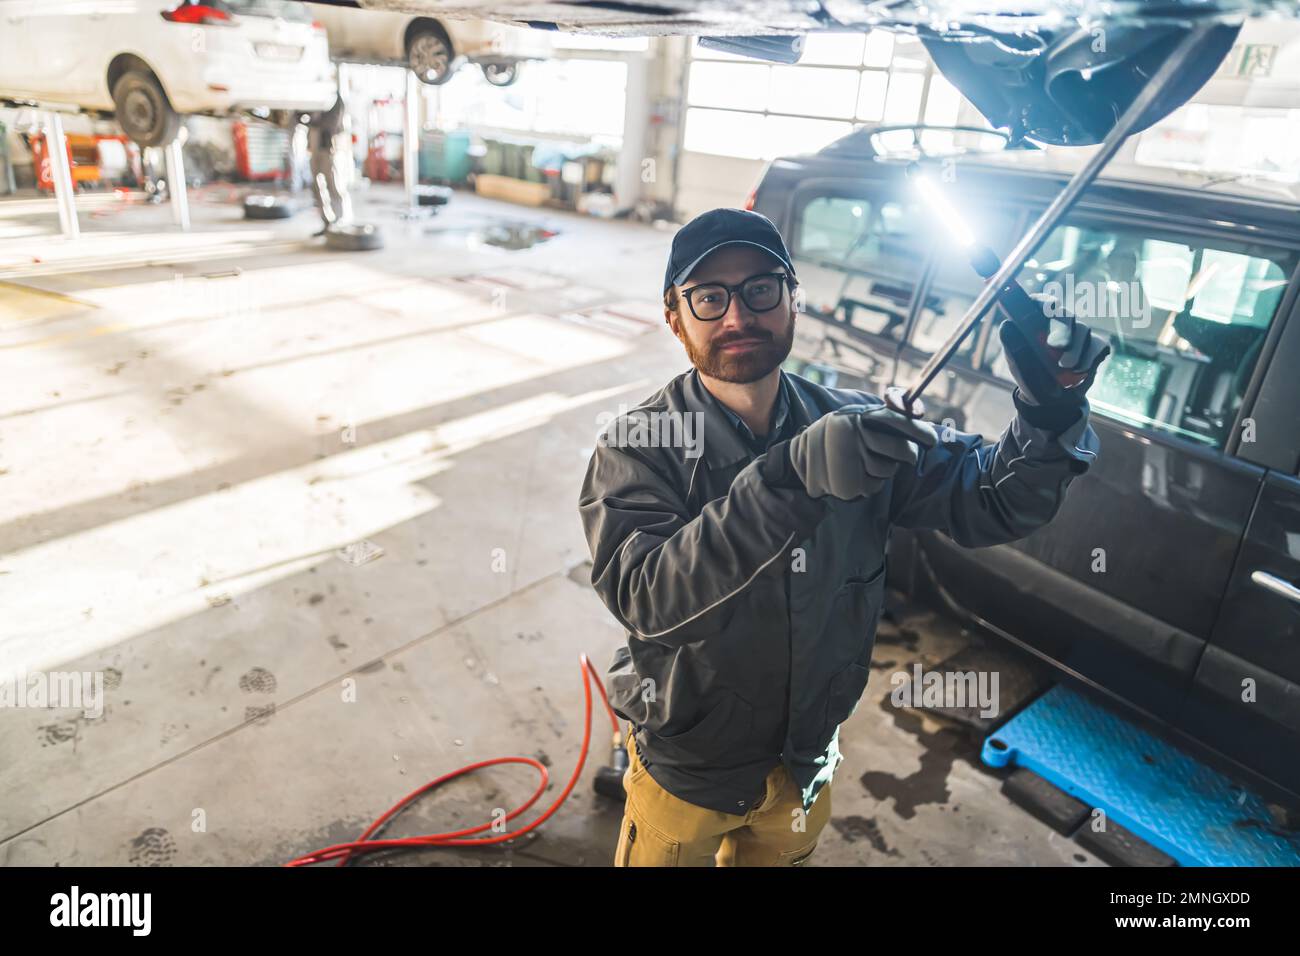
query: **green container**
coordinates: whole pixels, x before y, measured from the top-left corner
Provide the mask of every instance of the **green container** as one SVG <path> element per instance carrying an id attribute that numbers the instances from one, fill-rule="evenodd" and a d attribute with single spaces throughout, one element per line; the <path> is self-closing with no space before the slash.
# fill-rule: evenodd
<path id="1" fill-rule="evenodd" d="M 427 132 L 421 139 L 419 157 L 420 179 L 449 182 L 465 182 L 473 161 L 469 154 L 470 133 L 463 130 Z"/>
<path id="2" fill-rule="evenodd" d="M 510 177 L 514 175 L 515 157 L 516 150 L 514 144 L 508 141 L 501 140 L 497 142 L 500 158 L 499 168 L 495 171 L 500 175 Z"/>
<path id="3" fill-rule="evenodd" d="M 485 142 L 486 153 L 482 158 L 482 171 L 487 174 L 496 175 L 504 175 L 505 157 L 504 143 L 488 138 Z"/>
<path id="4" fill-rule="evenodd" d="M 528 157 L 531 153 L 531 148 L 519 143 L 509 143 L 507 149 L 506 175 L 516 179 L 526 179 L 526 174 Z"/>

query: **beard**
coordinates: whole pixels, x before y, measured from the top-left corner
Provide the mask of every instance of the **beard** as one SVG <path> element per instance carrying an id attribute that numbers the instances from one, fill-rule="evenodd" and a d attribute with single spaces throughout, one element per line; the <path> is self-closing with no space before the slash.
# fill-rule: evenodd
<path id="1" fill-rule="evenodd" d="M 787 325 L 784 335 L 776 336 L 764 329 L 756 327 L 744 333 L 706 342 L 701 345 L 694 343 L 684 329 L 681 337 L 691 363 L 702 373 L 724 382 L 746 384 L 762 379 L 785 360 L 792 348 L 794 333 L 793 316 Z M 723 346 L 738 339 L 763 337 L 767 339 L 763 344 L 748 351 L 733 355 L 723 351 Z"/>

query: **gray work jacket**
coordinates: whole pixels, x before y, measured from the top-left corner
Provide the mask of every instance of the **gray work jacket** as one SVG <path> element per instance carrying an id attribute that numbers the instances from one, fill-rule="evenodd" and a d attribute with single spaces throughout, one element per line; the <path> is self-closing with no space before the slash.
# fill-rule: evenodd
<path id="1" fill-rule="evenodd" d="M 1061 434 L 1033 426 L 1018 412 L 997 442 L 947 428 L 911 469 L 904 469 L 876 495 L 852 501 L 810 497 L 796 481 L 774 479 L 764 460 L 788 453 L 788 438 L 755 457 L 693 369 L 609 423 L 598 439 L 578 502 L 593 561 L 592 586 L 628 634 L 609 669 L 608 698 L 615 712 L 630 722 L 647 771 L 660 785 L 686 802 L 744 816 L 763 793 L 766 775 L 781 762 L 801 788 L 806 811 L 839 764 L 838 727 L 854 710 L 867 684 L 875 631 L 883 608 L 886 545 L 891 527 L 937 529 L 968 548 L 1019 540 L 1052 519 L 1071 481 L 1087 470 L 1099 447 L 1084 401 L 1081 416 Z M 879 405 L 881 399 L 863 392 L 825 387 L 784 370 L 795 434 L 835 408 L 856 403 Z"/>

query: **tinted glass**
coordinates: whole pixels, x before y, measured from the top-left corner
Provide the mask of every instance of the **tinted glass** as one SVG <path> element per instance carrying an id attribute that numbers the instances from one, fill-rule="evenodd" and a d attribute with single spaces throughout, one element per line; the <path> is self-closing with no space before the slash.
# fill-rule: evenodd
<path id="1" fill-rule="evenodd" d="M 797 215 L 791 252 L 805 300 L 805 312 L 900 340 L 927 251 L 916 208 L 893 201 L 882 202 L 862 197 L 840 196 L 817 196 L 806 203 Z"/>
<path id="2" fill-rule="evenodd" d="M 1113 352 L 1101 368 L 1088 397 L 1097 413 L 1215 447 L 1223 448 L 1296 262 L 1295 253 L 1281 249 L 1135 230 L 1066 225 L 1055 230 L 1026 265 L 1020 279 L 1029 291 L 1049 293 L 1091 326 L 1110 335 Z M 1010 377 L 997 337 L 992 336 L 987 359 L 996 375 Z"/>
<path id="3" fill-rule="evenodd" d="M 944 232 L 934 219 L 934 214 L 927 209 L 928 220 L 933 230 L 933 245 L 936 251 L 936 266 L 908 344 L 927 353 L 938 350 L 957 327 L 984 285 L 984 281 L 970 264 L 969 253 Z M 1011 233 L 1020 216 L 1015 209 L 982 209 L 969 207 L 962 209 L 964 219 L 979 241 L 995 249 L 1007 249 L 1013 241 Z M 967 362 L 987 323 L 983 323 L 964 340 L 956 358 Z"/>

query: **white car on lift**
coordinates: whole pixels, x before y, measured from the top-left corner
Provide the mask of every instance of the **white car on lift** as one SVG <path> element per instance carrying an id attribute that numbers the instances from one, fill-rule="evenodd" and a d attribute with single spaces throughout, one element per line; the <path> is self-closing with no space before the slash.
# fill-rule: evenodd
<path id="1" fill-rule="evenodd" d="M 551 41 L 544 31 L 478 20 L 437 19 L 395 12 L 341 7 L 307 2 L 312 16 L 326 27 L 332 57 L 338 61 L 407 66 L 424 82 L 435 86 L 444 83 L 466 62 L 478 65 L 489 83 L 506 87 L 517 81 L 522 61 L 547 59 L 552 53 Z"/>
<path id="2" fill-rule="evenodd" d="M 325 32 L 300 3 L 283 0 L 123 0 L 104 2 L 80 0 L 0 0 L 0 103 L 75 109 L 97 115 L 116 117 L 125 134 L 141 146 L 163 146 L 174 140 L 183 114 L 226 115 L 257 111 L 311 112 L 329 108 L 336 95 Z"/>

